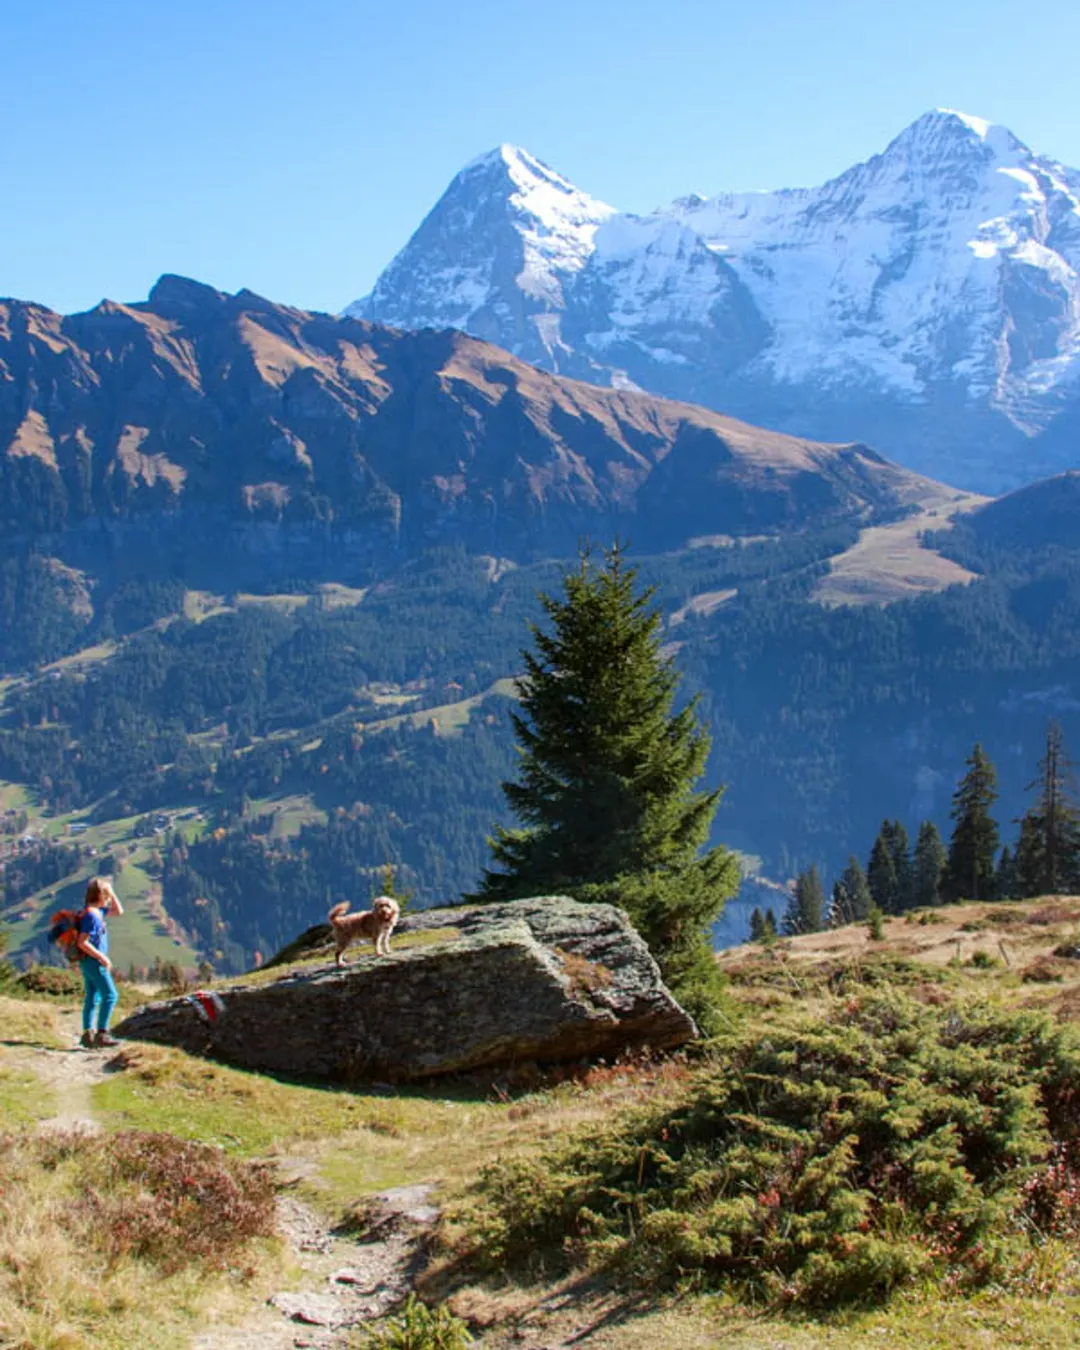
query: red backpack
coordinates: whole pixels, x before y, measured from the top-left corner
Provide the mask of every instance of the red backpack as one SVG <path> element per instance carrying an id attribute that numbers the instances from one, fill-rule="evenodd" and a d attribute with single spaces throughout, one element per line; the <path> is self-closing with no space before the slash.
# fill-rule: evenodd
<path id="1" fill-rule="evenodd" d="M 67 909 L 59 911 L 52 916 L 48 939 L 50 943 L 54 945 L 72 962 L 77 962 L 81 957 L 78 945 L 81 920 L 87 911 L 83 908 L 78 910 Z"/>

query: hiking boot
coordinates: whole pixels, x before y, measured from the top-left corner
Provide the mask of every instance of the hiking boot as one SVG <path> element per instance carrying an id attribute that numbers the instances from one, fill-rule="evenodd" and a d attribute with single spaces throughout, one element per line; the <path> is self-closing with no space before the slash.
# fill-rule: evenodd
<path id="1" fill-rule="evenodd" d="M 97 1032 L 93 1043 L 95 1048 L 109 1048 L 118 1046 L 120 1042 L 103 1029 Z"/>
<path id="2" fill-rule="evenodd" d="M 90 1030 L 84 1030 L 81 1037 L 80 1042 L 81 1047 L 90 1049 L 95 1047 L 95 1034 Z"/>

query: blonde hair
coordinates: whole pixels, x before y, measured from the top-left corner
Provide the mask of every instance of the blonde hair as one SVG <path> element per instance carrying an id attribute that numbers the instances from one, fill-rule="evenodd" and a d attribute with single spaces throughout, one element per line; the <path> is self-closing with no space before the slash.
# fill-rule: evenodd
<path id="1" fill-rule="evenodd" d="M 88 883 L 84 900 L 84 907 L 104 907 L 114 893 L 111 883 L 105 878 L 99 877 L 92 877 Z"/>

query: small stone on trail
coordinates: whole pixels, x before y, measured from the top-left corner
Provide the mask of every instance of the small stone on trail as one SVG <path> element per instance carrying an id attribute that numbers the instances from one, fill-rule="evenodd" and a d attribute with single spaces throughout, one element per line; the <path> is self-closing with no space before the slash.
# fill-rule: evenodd
<path id="1" fill-rule="evenodd" d="M 369 1277 L 362 1272 L 353 1268 L 345 1268 L 333 1273 L 330 1278 L 332 1282 L 347 1285 L 359 1286 L 369 1282 Z M 373 1288 L 365 1292 L 374 1292 Z"/>
<path id="2" fill-rule="evenodd" d="M 305 1292 L 300 1293 L 279 1293 L 271 1297 L 269 1303 L 292 1320 L 311 1325 L 332 1327 L 343 1324 L 346 1320 L 340 1303 L 333 1295 Z"/>

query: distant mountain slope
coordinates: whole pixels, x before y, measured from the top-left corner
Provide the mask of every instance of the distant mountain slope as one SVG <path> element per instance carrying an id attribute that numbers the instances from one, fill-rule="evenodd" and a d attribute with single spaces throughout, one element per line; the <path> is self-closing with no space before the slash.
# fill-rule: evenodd
<path id="1" fill-rule="evenodd" d="M 621 214 L 589 197 L 523 150 L 505 145 L 463 169 L 368 296 L 350 306 L 346 313 L 408 327 L 455 326 L 499 343 L 528 361 L 599 383 L 627 384 L 725 409 L 751 421 L 829 439 L 863 438 L 913 467 L 962 486 L 994 492 L 1077 463 L 1076 439 L 1054 434 L 1055 419 L 1080 403 L 1080 173 L 1033 152 L 1005 128 L 948 109 L 921 116 L 881 153 L 818 188 L 686 197 L 645 217 Z"/>
<path id="2" fill-rule="evenodd" d="M 244 291 L 232 297 L 182 278 L 164 277 L 144 305 L 104 302 L 88 313 L 64 317 L 32 303 L 0 303 L 0 516 L 9 536 L 58 535 L 121 539 L 148 528 L 155 547 L 179 535 L 205 554 L 201 532 L 212 530 L 217 550 L 233 545 L 265 559 L 286 549 L 289 566 L 302 572 L 326 548 L 367 552 L 449 539 L 508 556 L 572 548 L 581 532 L 628 530 L 640 545 L 671 547 L 701 534 L 742 534 L 893 516 L 941 490 L 862 446 L 822 444 L 762 430 L 706 410 L 626 390 L 604 389 L 554 376 L 456 331 L 404 333 L 355 319 L 340 319 L 281 306 Z"/>
<path id="3" fill-rule="evenodd" d="M 1080 472 L 1073 471 L 1036 483 L 1005 496 L 984 506 L 968 518 L 967 524 L 981 542 L 1010 549 L 1041 549 L 1048 545 L 1076 549 L 1080 544 Z"/>

